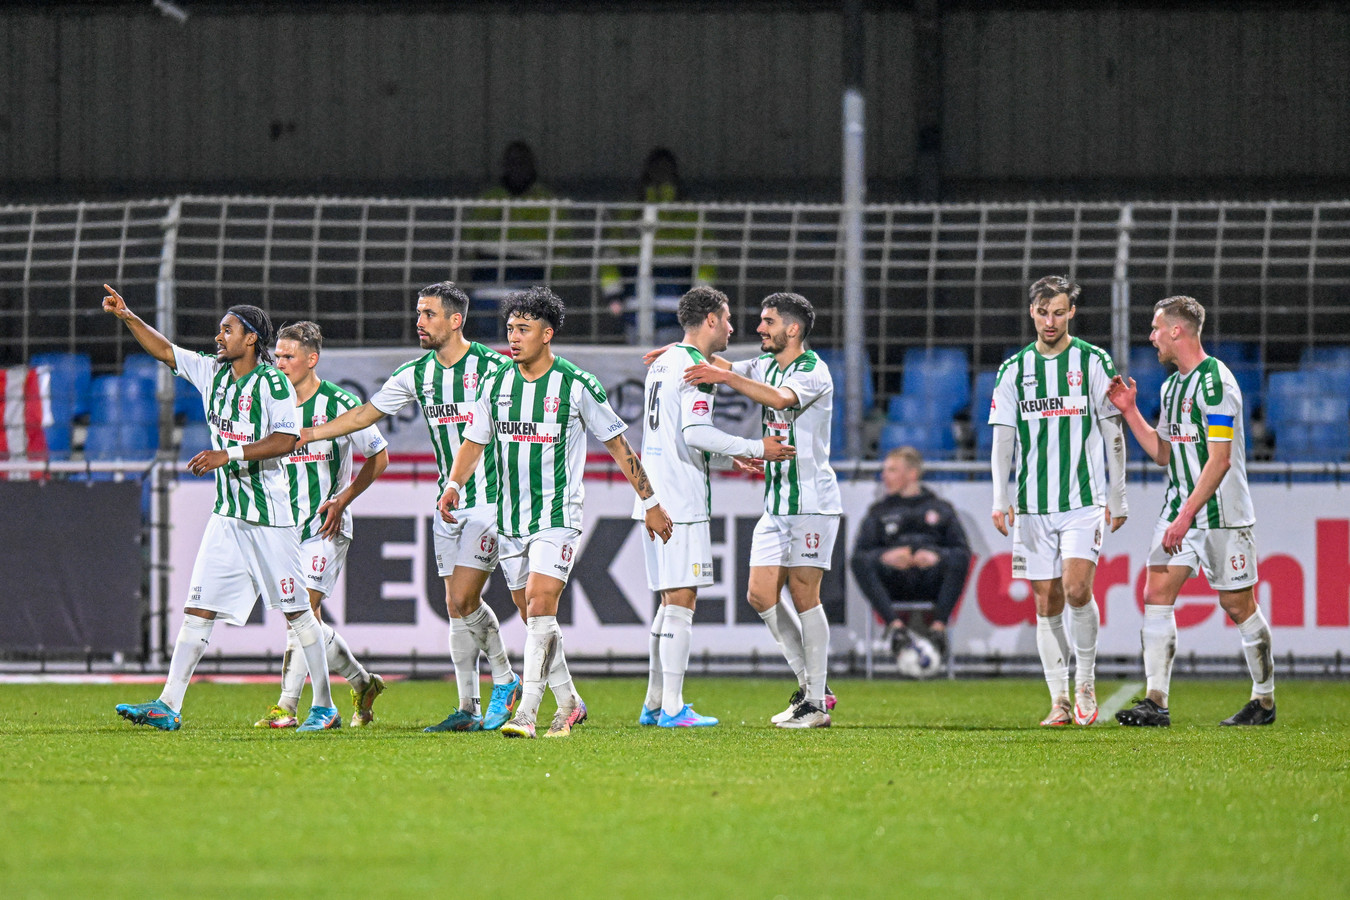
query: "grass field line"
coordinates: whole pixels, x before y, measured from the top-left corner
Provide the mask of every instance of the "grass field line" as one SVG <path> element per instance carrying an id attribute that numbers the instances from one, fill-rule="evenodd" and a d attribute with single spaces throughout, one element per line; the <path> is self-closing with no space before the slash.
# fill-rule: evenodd
<path id="1" fill-rule="evenodd" d="M 1099 704 L 1099 720 L 1106 721 L 1112 720 L 1116 712 L 1123 708 L 1135 693 L 1144 687 L 1144 682 L 1127 682 L 1119 688 L 1106 700 Z"/>

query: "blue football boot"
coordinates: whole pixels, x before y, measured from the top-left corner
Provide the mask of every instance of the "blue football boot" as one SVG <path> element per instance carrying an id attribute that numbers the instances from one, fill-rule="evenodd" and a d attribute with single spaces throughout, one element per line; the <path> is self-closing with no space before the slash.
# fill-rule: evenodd
<path id="1" fill-rule="evenodd" d="M 694 711 L 691 705 L 685 704 L 679 713 L 673 716 L 667 715 L 663 710 L 657 723 L 659 727 L 668 728 L 697 727 L 715 726 L 720 723 L 717 718 L 700 715 Z"/>
<path id="2" fill-rule="evenodd" d="M 341 728 L 342 721 L 337 709 L 332 707 L 312 706 L 305 721 L 296 730 L 300 732 L 308 732 Z"/>
<path id="3" fill-rule="evenodd" d="M 181 717 L 159 699 L 143 704 L 118 704 L 115 708 L 119 715 L 135 724 L 146 725 L 162 730 L 175 731 L 181 727 Z"/>
<path id="4" fill-rule="evenodd" d="M 514 675 L 511 682 L 494 686 L 488 707 L 481 719 L 481 729 L 490 731 L 499 729 L 510 720 L 522 695 L 522 684 L 520 678 Z"/>

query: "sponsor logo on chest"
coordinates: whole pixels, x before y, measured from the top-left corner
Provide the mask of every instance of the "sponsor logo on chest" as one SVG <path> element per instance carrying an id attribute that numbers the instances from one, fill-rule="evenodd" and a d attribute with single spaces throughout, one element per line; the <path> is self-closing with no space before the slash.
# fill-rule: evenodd
<path id="1" fill-rule="evenodd" d="M 1192 423 L 1165 423 L 1163 429 L 1164 436 L 1170 443 L 1197 443 L 1200 439 L 1200 428 Z"/>
<path id="2" fill-rule="evenodd" d="M 219 414 L 213 413 L 209 416 L 209 422 L 223 440 L 250 443 L 255 440 L 253 423 L 244 423 L 229 419 L 223 419 Z"/>
<path id="3" fill-rule="evenodd" d="M 330 440 L 313 441 L 297 452 L 285 457 L 284 461 L 289 464 L 300 465 L 308 463 L 326 462 L 334 459 L 334 442 Z"/>
<path id="4" fill-rule="evenodd" d="M 443 403 L 424 406 L 424 415 L 431 424 L 442 425 L 473 424 L 473 411 L 467 403 Z"/>
<path id="5" fill-rule="evenodd" d="M 1042 419 L 1069 416 L 1082 416 L 1087 414 L 1087 399 L 1083 397 L 1048 397 L 1025 399 L 1017 402 L 1023 418 L 1038 418 Z"/>
<path id="6" fill-rule="evenodd" d="M 505 420 L 497 422 L 497 434 L 499 441 L 507 443 L 527 443 L 552 444 L 557 442 L 562 427 L 556 423 L 543 423 L 528 421 Z"/>

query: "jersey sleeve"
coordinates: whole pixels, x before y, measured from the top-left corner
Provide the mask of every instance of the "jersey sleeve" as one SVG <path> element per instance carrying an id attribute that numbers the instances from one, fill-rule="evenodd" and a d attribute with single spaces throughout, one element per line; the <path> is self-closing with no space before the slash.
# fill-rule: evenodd
<path id="1" fill-rule="evenodd" d="M 1113 405 L 1107 397 L 1111 381 L 1116 376 L 1116 370 L 1109 356 L 1103 353 L 1099 355 L 1094 353 L 1089 360 L 1088 371 L 1090 400 L 1095 418 L 1100 419 L 1122 416 L 1121 411 Z"/>
<path id="2" fill-rule="evenodd" d="M 744 377 L 756 380 L 763 381 L 763 367 L 760 365 L 762 357 L 755 357 L 750 359 L 732 363 L 732 371 Z"/>
<path id="3" fill-rule="evenodd" d="M 792 390 L 797 398 L 796 409 L 806 409 L 820 398 L 833 389 L 833 383 L 829 375 L 818 366 L 807 371 L 796 371 L 791 373 L 780 383 L 779 387 Z"/>
<path id="4" fill-rule="evenodd" d="M 353 450 L 366 458 L 370 458 L 389 447 L 388 442 L 376 424 L 366 428 L 352 434 L 348 435 Z"/>
<path id="5" fill-rule="evenodd" d="M 1014 386 L 1017 369 L 1015 365 L 1008 364 L 1000 372 L 994 390 L 987 421 L 989 425 L 1017 426 L 1018 420 Z"/>
<path id="6" fill-rule="evenodd" d="M 583 384 L 578 383 L 577 388 L 579 396 L 576 402 L 576 408 L 582 423 L 596 439 L 606 442 L 625 432 L 628 426 L 613 410 L 608 400 L 599 398 Z"/>
<path id="7" fill-rule="evenodd" d="M 1196 394 L 1201 401 L 1205 417 L 1208 440 L 1216 442 L 1231 442 L 1234 438 L 1234 423 L 1241 415 L 1241 400 L 1235 383 L 1230 383 L 1222 379 L 1217 371 L 1201 383 L 1201 390 Z"/>
<path id="8" fill-rule="evenodd" d="M 413 364 L 409 364 L 394 373 L 370 399 L 371 405 L 385 415 L 393 415 L 417 399 Z"/>
<path id="9" fill-rule="evenodd" d="M 682 379 L 677 382 L 677 390 L 680 402 L 681 417 L 680 421 L 682 429 L 694 424 L 706 424 L 712 422 L 715 400 L 715 390 L 713 385 L 694 385 L 686 383 Z"/>
<path id="10" fill-rule="evenodd" d="M 267 390 L 262 392 L 266 415 L 265 420 L 268 424 L 268 433 L 283 433 L 300 436 L 300 420 L 293 388 L 284 378 L 279 379 L 284 382 L 284 391 Z"/>
<path id="11" fill-rule="evenodd" d="M 185 379 L 195 387 L 204 395 L 209 393 L 215 376 L 218 370 L 218 366 L 213 357 L 184 349 L 173 344 L 174 360 L 174 371 L 176 375 Z"/>
<path id="12" fill-rule="evenodd" d="M 491 442 L 493 431 L 493 408 L 491 391 L 484 391 L 479 394 L 472 408 L 470 421 L 465 425 L 461 433 L 461 439 L 476 443 L 486 445 Z"/>

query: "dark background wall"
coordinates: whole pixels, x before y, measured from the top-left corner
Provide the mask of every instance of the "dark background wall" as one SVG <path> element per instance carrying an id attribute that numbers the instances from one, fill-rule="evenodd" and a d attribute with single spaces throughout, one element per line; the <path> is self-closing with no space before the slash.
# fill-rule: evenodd
<path id="1" fill-rule="evenodd" d="M 647 150 L 661 143 L 675 150 L 694 198 L 834 199 L 838 192 L 843 36 L 839 4 L 810 2 L 642 3 L 199 3 L 181 0 L 191 17 L 180 25 L 144 2 L 0 3 L 0 188 L 11 198 L 162 194 L 182 190 L 466 195 L 492 179 L 502 146 L 519 137 L 536 147 L 543 180 L 572 197 L 621 198 L 631 189 Z M 1039 3 L 917 2 L 866 3 L 869 188 L 874 199 L 1040 196 L 1343 196 L 1350 185 L 1350 11 L 1344 3 Z"/>

